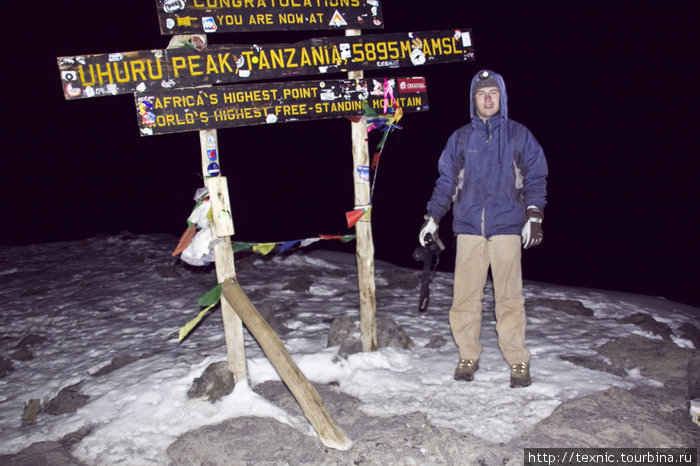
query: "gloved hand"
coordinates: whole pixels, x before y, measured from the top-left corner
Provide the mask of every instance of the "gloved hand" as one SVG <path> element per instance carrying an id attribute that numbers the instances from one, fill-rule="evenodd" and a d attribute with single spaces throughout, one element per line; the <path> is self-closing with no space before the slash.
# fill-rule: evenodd
<path id="1" fill-rule="evenodd" d="M 435 235 L 438 229 L 438 225 L 436 221 L 433 217 L 427 215 L 424 217 L 425 221 L 421 227 L 419 235 L 419 242 L 421 246 L 425 247 L 425 238 L 428 234 L 432 236 Z"/>
<path id="2" fill-rule="evenodd" d="M 527 209 L 527 220 L 523 228 L 521 233 L 524 249 L 539 245 L 542 241 L 543 237 L 542 223 L 543 219 L 543 214 L 536 206 L 529 206 Z"/>

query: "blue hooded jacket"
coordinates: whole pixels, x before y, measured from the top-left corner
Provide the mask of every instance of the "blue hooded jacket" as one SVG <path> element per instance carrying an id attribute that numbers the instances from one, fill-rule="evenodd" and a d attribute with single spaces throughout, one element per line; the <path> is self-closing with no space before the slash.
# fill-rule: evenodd
<path id="1" fill-rule="evenodd" d="M 487 239 L 494 235 L 520 234 L 526 219 L 526 208 L 534 205 L 542 211 L 546 204 L 546 179 L 548 170 L 543 150 L 530 131 L 523 125 L 508 118 L 507 96 L 505 84 L 501 75 L 485 69 L 495 79 L 500 91 L 500 112 L 484 122 L 477 114 L 473 97 L 475 84 L 483 69 L 472 78 L 470 89 L 470 106 L 471 122 L 458 129 L 450 136 L 438 162 L 439 177 L 427 207 L 427 214 L 439 221 L 452 205 L 454 222 L 453 229 L 455 234 L 484 235 Z"/>

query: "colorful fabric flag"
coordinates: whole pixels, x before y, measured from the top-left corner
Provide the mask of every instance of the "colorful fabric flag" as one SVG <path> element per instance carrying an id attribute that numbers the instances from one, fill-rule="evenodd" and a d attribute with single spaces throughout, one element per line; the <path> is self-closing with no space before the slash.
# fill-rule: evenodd
<path id="1" fill-rule="evenodd" d="M 172 256 L 176 256 L 184 251 L 191 242 L 195 235 L 196 231 L 195 224 L 189 223 L 187 228 L 183 234 L 182 234 L 180 239 L 175 249 L 172 253 Z"/>
<path id="2" fill-rule="evenodd" d="M 200 307 L 206 306 L 195 318 L 189 321 L 179 330 L 178 339 L 179 342 L 183 340 L 199 323 L 203 319 L 207 312 L 220 302 L 222 291 L 222 284 L 220 283 L 199 298 L 198 303 Z"/>
<path id="3" fill-rule="evenodd" d="M 266 255 L 271 251 L 273 250 L 277 243 L 260 243 L 253 246 L 253 251 L 254 251 L 262 255 Z"/>
<path id="4" fill-rule="evenodd" d="M 251 250 L 262 255 L 266 255 L 272 252 L 278 244 L 280 246 L 278 252 L 281 253 L 286 251 L 298 244 L 301 247 L 305 247 L 322 240 L 338 240 L 344 243 L 350 242 L 356 238 L 356 236 L 351 234 L 347 235 L 337 235 L 319 234 L 318 236 L 309 238 L 280 242 L 255 243 L 251 242 L 232 242 L 232 248 L 234 253 L 253 249 Z"/>
<path id="5" fill-rule="evenodd" d="M 355 210 L 347 212 L 346 213 L 346 217 L 348 228 L 352 228 L 360 219 L 363 215 L 364 215 L 365 211 L 364 209 L 355 209 Z"/>

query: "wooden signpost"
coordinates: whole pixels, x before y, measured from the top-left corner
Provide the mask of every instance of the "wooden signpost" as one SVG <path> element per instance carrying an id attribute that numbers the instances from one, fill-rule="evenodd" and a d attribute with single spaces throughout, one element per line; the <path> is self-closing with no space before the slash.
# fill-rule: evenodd
<path id="1" fill-rule="evenodd" d="M 161 34 L 221 33 L 226 32 L 300 30 L 335 29 L 357 28 L 368 29 L 382 29 L 384 25 L 378 0 L 156 0 Z"/>
<path id="2" fill-rule="evenodd" d="M 221 283 L 236 276 L 233 251 L 230 237 L 234 234 L 234 230 L 226 178 L 221 175 L 221 171 L 218 142 L 218 135 L 216 129 L 203 129 L 199 131 L 203 180 L 208 191 L 212 207 L 212 241 L 215 241 L 214 247 L 215 266 L 217 277 L 217 282 Z M 229 369 L 233 374 L 236 382 L 245 379 L 247 374 L 245 354 L 244 336 L 241 319 L 236 313 L 231 304 L 226 298 L 222 296 L 220 303 L 227 353 L 227 362 Z M 206 36 L 176 36 L 171 39 L 169 49 L 185 47 L 189 44 L 206 44 Z"/>
<path id="3" fill-rule="evenodd" d="M 217 128 L 364 115 L 367 105 L 379 113 L 390 107 L 405 112 L 428 111 L 426 82 L 424 78 L 364 78 L 362 70 L 379 70 L 475 60 L 470 29 L 457 29 L 360 36 L 360 28 L 383 28 L 383 19 L 378 0 L 156 0 L 162 34 L 175 34 L 167 49 L 57 57 L 64 95 L 67 100 L 134 93 L 140 131 L 143 136 L 198 130 L 200 139 L 202 170 L 212 205 L 212 227 L 217 280 L 224 285 L 221 301 L 229 367 L 237 381 L 246 377 L 242 319 L 295 397 L 325 445 L 344 451 L 353 445 L 323 406 L 323 402 L 234 280 L 235 270 L 230 237 L 234 232 L 226 178 L 221 175 Z M 351 122 L 355 210 L 363 213 L 356 226 L 361 338 L 364 351 L 376 350 L 376 312 L 368 148 L 366 122 L 362 119 Z M 206 33 L 279 30 L 346 29 L 345 36 L 316 38 L 292 44 L 236 45 L 207 45 Z M 329 74 L 348 71 L 348 79 L 249 84 L 248 81 Z"/>
<path id="4" fill-rule="evenodd" d="M 374 248 L 371 225 L 371 205 L 369 181 L 369 169 L 370 165 L 367 138 L 367 128 L 365 120 L 351 122 L 351 128 L 354 186 L 354 202 L 356 211 L 363 211 L 363 215 L 355 225 L 356 235 L 356 260 L 358 272 L 358 285 L 360 297 L 360 325 L 362 349 L 366 352 L 377 350 L 376 317 L 376 287 L 374 277 Z M 348 79 L 363 79 L 363 71 L 355 70 L 348 73 Z M 347 30 L 346 37 L 360 36 L 361 30 Z M 366 178 L 362 173 L 367 173 Z"/>

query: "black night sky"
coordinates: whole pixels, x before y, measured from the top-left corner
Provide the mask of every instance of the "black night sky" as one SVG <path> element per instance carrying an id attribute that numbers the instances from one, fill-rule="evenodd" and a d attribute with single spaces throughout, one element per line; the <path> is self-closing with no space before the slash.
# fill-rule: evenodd
<path id="1" fill-rule="evenodd" d="M 386 33 L 471 27 L 476 55 L 476 62 L 365 72 L 365 76 L 426 76 L 431 111 L 405 115 L 401 129 L 390 134 L 381 162 L 374 196 L 373 229 L 376 259 L 418 268 L 411 256 L 437 173 L 437 160 L 449 134 L 468 121 L 469 79 L 482 67 L 502 73 L 508 89 L 510 116 L 531 130 L 545 150 L 550 170 L 543 245 L 524 253 L 524 279 L 551 283 L 635 292 L 700 306 L 700 213 L 698 111 L 700 104 L 700 51 L 697 30 L 700 19 L 700 3 L 694 1 L 649 1 L 567 2 L 555 0 L 525 2 L 381 0 Z M 6 27 L 2 77 L 0 194 L 2 213 L 1 246 L 70 240 L 120 232 L 181 234 L 194 203 L 192 198 L 202 179 L 198 133 L 139 137 L 132 95 L 65 101 L 56 62 L 58 56 L 166 48 L 170 37 L 160 36 L 154 0 L 106 2 L 64 1 L 13 2 L 2 7 Z M 354 208 L 350 124 L 344 119 L 219 130 L 219 140 L 222 174 L 228 178 L 237 241 L 269 242 L 308 238 L 320 233 L 346 234 L 345 212 Z M 210 34 L 209 43 L 286 43 L 319 36 L 343 35 L 341 31 Z M 452 270 L 451 217 L 441 222 L 441 235 L 450 248 L 441 257 L 441 270 Z M 354 252 L 354 243 L 343 245 L 326 242 L 320 245 Z"/>

